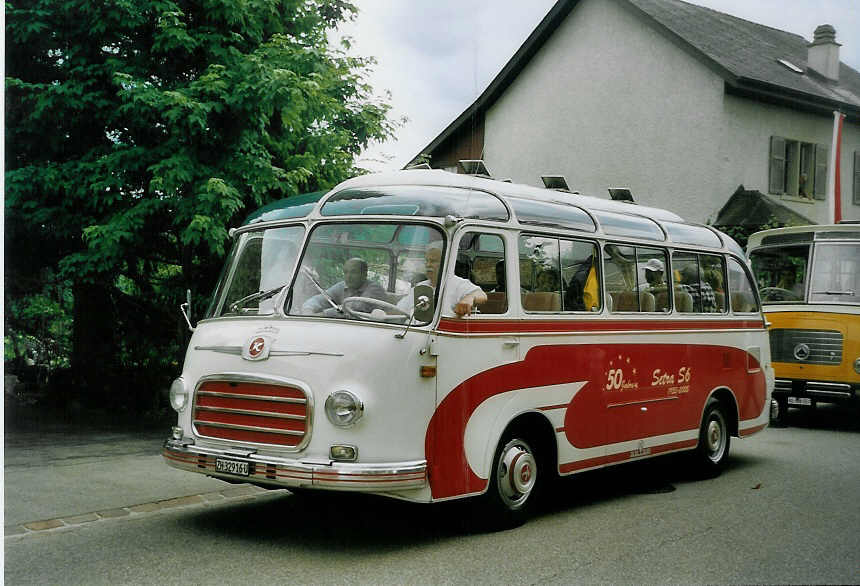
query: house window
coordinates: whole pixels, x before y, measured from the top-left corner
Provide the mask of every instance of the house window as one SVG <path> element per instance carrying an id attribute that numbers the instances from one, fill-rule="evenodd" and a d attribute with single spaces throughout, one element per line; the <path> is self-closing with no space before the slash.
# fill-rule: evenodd
<path id="1" fill-rule="evenodd" d="M 772 136 L 770 142 L 769 187 L 769 193 L 774 194 L 821 200 L 825 199 L 828 149 L 827 145 L 808 143 L 776 136 Z"/>
<path id="2" fill-rule="evenodd" d="M 860 151 L 854 151 L 854 156 L 853 188 L 853 203 L 856 205 L 860 205 Z"/>

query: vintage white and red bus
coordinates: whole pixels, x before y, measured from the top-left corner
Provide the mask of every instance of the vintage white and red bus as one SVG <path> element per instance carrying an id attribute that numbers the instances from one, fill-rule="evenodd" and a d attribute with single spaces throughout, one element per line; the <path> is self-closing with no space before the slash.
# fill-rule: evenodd
<path id="1" fill-rule="evenodd" d="M 684 450 L 703 471 L 719 472 L 728 457 L 731 436 L 744 437 L 766 428 L 773 380 L 767 335 L 754 282 L 740 247 L 727 235 L 660 209 L 441 171 L 414 170 L 352 178 L 328 192 L 289 198 L 256 212 L 232 234 L 235 242 L 205 317 L 194 328 L 181 375 L 172 385 L 170 397 L 179 419 L 162 451 L 168 464 L 187 471 L 274 488 L 364 491 L 421 503 L 479 496 L 495 520 L 515 523 L 527 514 L 539 489 L 554 477 Z M 477 304 L 469 316 L 453 311 L 461 291 L 472 291 Z"/>

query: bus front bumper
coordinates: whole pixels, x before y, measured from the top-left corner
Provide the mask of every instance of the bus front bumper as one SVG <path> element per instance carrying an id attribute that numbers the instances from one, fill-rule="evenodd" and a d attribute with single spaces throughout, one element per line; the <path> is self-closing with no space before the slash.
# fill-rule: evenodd
<path id="1" fill-rule="evenodd" d="M 773 392 L 774 398 L 784 397 L 808 400 L 803 403 L 798 401 L 797 404 L 807 404 L 810 399 L 815 399 L 825 402 L 851 402 L 857 399 L 860 385 L 849 383 L 840 383 L 823 381 L 783 379 L 777 378 Z M 789 398 L 789 403 L 793 403 Z"/>
<path id="2" fill-rule="evenodd" d="M 167 464 L 178 469 L 207 475 L 232 482 L 246 482 L 272 488 L 315 488 L 333 490 L 373 492 L 386 492 L 424 488 L 427 484 L 427 460 L 386 463 L 356 463 L 327 460 L 314 460 L 292 459 L 258 454 L 254 449 L 220 449 L 195 445 L 192 439 L 167 439 L 161 452 Z"/>

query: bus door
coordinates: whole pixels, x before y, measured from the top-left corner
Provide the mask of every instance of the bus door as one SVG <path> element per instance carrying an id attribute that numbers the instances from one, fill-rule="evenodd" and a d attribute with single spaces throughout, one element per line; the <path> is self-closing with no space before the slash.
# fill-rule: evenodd
<path id="1" fill-rule="evenodd" d="M 432 336 L 431 350 L 435 357 L 436 367 L 437 405 L 427 437 L 428 465 L 434 499 L 482 491 L 490 472 L 481 468 L 482 463 L 489 462 L 496 447 L 491 428 L 495 418 L 486 416 L 512 395 L 507 394 L 510 377 L 508 372 L 520 359 L 519 336 L 506 330 L 506 318 L 517 305 L 508 297 L 507 285 L 510 272 L 505 236 L 502 231 L 466 231 L 454 240 L 439 301 L 443 304 L 438 329 Z M 454 286 L 468 288 L 481 287 L 487 295 L 488 301 L 469 317 L 454 317 L 447 290 Z"/>
<path id="2" fill-rule="evenodd" d="M 506 289 L 511 268 L 505 254 L 506 248 L 504 234 L 486 231 L 465 231 L 455 242 L 443 288 L 460 287 L 462 292 L 479 286 L 487 296 L 487 302 L 476 307 L 471 316 L 462 318 L 455 317 L 451 307 L 443 306 L 441 310 L 440 332 L 436 344 L 438 351 L 437 365 L 439 393 L 438 402 L 444 400 L 448 392 L 455 389 L 471 378 L 520 359 L 519 336 L 514 332 L 505 330 L 504 317 L 510 315 L 513 304 Z M 445 293 L 439 298 L 439 303 L 451 305 L 455 300 Z"/>
<path id="3" fill-rule="evenodd" d="M 682 396 L 677 391 L 679 384 L 684 384 L 685 370 L 679 370 L 679 358 L 687 350 L 683 346 L 649 343 L 640 332 L 635 335 L 619 337 L 617 343 L 607 345 L 607 353 L 600 378 L 605 412 L 606 443 L 608 452 L 630 452 L 631 457 L 647 453 L 649 438 L 671 430 L 680 415 Z M 606 276 L 606 288 L 613 320 L 628 319 L 631 324 L 649 312 L 653 318 L 641 321 L 643 330 L 659 319 L 666 319 L 665 311 L 669 308 L 667 289 L 672 280 L 666 251 L 661 249 L 608 244 L 604 249 L 604 264 Z M 625 444 L 614 448 L 612 444 Z M 629 444 L 638 440 L 638 444 Z"/>

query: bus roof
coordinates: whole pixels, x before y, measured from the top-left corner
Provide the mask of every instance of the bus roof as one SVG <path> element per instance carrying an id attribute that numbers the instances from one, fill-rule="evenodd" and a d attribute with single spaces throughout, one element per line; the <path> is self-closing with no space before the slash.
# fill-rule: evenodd
<path id="1" fill-rule="evenodd" d="M 606 234 L 639 237 L 656 242 L 670 241 L 680 244 L 692 244 L 718 249 L 725 248 L 743 257 L 743 251 L 731 238 L 715 229 L 696 224 L 689 224 L 680 216 L 668 210 L 561 191 L 438 170 L 407 170 L 359 176 L 343 182 L 324 195 L 320 192 L 296 196 L 275 202 L 249 215 L 243 225 L 305 217 L 315 210 L 323 215 L 348 215 L 359 213 L 346 206 L 340 211 L 326 213 L 326 209 L 335 206 L 340 194 L 352 190 L 372 190 L 383 187 L 446 188 L 470 189 L 491 194 L 486 197 L 502 202 L 515 211 L 519 223 L 528 223 L 520 213 L 525 211 L 524 202 L 538 202 L 533 206 L 543 206 L 543 213 L 555 214 L 551 208 L 552 203 L 569 209 L 566 219 L 558 222 L 568 221 L 568 227 L 592 233 L 597 230 L 594 217 Z M 580 210 L 580 220 L 574 218 L 575 207 Z M 391 209 L 406 208 L 402 205 L 393 205 Z M 498 215 L 491 220 L 500 220 Z M 407 212 L 388 212 L 396 214 Z"/>
<path id="2" fill-rule="evenodd" d="M 841 223 L 839 224 L 832 224 L 789 226 L 761 231 L 751 234 L 748 239 L 747 251 L 750 251 L 760 246 L 767 245 L 808 244 L 817 239 L 821 239 L 825 234 L 827 240 L 839 239 L 841 238 L 855 240 L 860 239 L 860 223 Z"/>
<path id="3" fill-rule="evenodd" d="M 351 188 L 393 185 L 429 185 L 466 188 L 487 191 L 503 198 L 510 197 L 579 206 L 589 210 L 598 210 L 646 216 L 654 219 L 684 222 L 683 218 L 667 210 L 566 192 L 469 175 L 453 173 L 442 170 L 408 170 L 360 176 L 346 181 L 337 186 L 336 191 Z"/>

